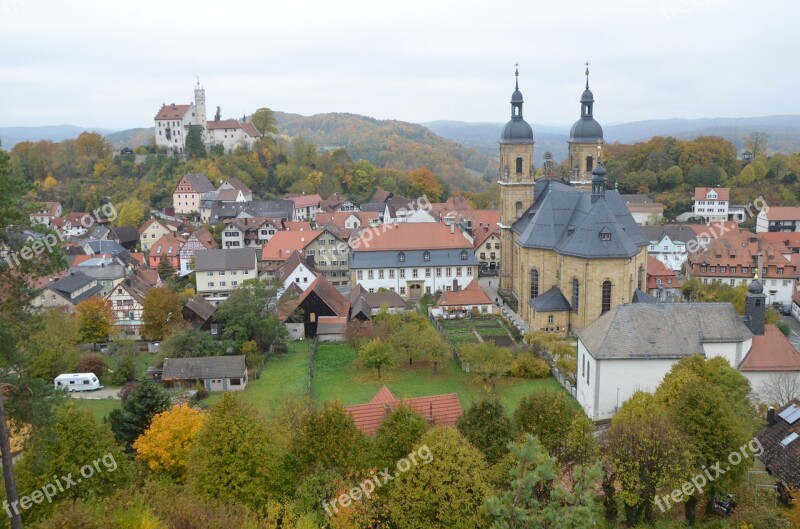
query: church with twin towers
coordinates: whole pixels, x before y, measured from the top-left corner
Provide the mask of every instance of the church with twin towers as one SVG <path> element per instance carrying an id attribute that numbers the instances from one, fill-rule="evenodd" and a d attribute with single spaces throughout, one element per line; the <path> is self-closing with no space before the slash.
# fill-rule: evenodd
<path id="1" fill-rule="evenodd" d="M 631 302 L 635 292 L 646 288 L 646 241 L 618 193 L 608 188 L 606 172 L 602 164 L 603 130 L 594 117 L 594 96 L 589 87 L 589 72 L 587 63 L 585 88 L 580 98 L 580 117 L 571 128 L 568 143 L 568 180 L 547 175 L 535 178 L 533 129 L 523 116 L 524 99 L 519 87 L 519 70 L 515 70 L 515 88 L 511 96 L 511 117 L 503 129 L 500 140 L 501 259 L 500 292 L 506 298 L 513 297 L 517 303 L 517 311 L 532 331 L 546 331 L 564 335 L 577 331 L 617 305 Z"/>

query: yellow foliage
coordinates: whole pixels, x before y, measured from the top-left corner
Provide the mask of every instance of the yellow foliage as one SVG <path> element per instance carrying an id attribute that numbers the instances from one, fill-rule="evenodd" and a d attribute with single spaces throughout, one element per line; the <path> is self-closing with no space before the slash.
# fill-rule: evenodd
<path id="1" fill-rule="evenodd" d="M 188 466 L 188 453 L 197 435 L 207 420 L 207 414 L 201 411 L 190 407 L 186 404 L 175 405 L 172 409 L 154 416 L 148 429 L 134 442 L 133 447 L 136 452 L 136 458 L 146 463 L 149 469 L 155 472 L 163 472 L 168 474 L 177 481 L 182 481 L 185 477 Z"/>
<path id="2" fill-rule="evenodd" d="M 44 181 L 43 180 L 42 186 L 44 190 L 49 190 L 53 188 L 58 185 L 58 181 L 50 174 L 48 174 Z"/>

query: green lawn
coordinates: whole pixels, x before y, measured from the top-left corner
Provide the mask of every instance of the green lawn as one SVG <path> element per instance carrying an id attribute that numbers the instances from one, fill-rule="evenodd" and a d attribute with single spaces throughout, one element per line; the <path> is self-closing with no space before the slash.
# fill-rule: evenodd
<path id="1" fill-rule="evenodd" d="M 135 358 L 136 372 L 140 377 L 144 377 L 148 368 L 156 357 L 156 354 L 148 353 L 136 353 Z M 116 358 L 110 354 L 108 355 L 102 355 L 103 360 L 110 371 L 117 369 Z"/>
<path id="2" fill-rule="evenodd" d="M 120 407 L 120 401 L 117 399 L 84 399 L 74 398 L 69 400 L 79 408 L 91 411 L 97 420 L 101 422 L 112 410 Z"/>
<path id="3" fill-rule="evenodd" d="M 239 394 L 243 401 L 251 403 L 259 409 L 265 410 L 279 403 L 287 396 L 301 396 L 305 394 L 307 383 L 309 342 L 305 341 L 289 342 L 289 350 L 286 354 L 271 358 L 265 365 L 258 379 L 249 380 L 246 390 Z M 210 404 L 219 399 L 220 393 L 215 393 L 205 400 Z"/>
<path id="4" fill-rule="evenodd" d="M 361 369 L 357 364 L 354 350 L 345 344 L 320 344 L 317 352 L 312 390 L 314 397 L 319 401 L 337 400 L 344 405 L 367 403 L 384 384 L 398 397 L 415 397 L 448 393 L 457 393 L 464 409 L 473 401 L 488 395 L 490 390 L 474 375 L 462 372 L 454 359 L 448 359 L 435 376 L 432 371 L 432 367 L 427 364 L 410 367 L 406 364 L 383 369 L 383 379 L 378 380 L 376 370 Z M 552 378 L 537 380 L 504 378 L 497 383 L 499 399 L 510 413 L 520 400 L 536 387 L 550 387 L 560 389 L 560 385 Z"/>

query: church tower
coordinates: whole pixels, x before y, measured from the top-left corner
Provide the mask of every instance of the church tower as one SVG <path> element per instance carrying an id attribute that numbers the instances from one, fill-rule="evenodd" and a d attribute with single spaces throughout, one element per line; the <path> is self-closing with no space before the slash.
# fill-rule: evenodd
<path id="1" fill-rule="evenodd" d="M 194 93 L 195 115 L 193 120 L 193 124 L 202 126 L 204 132 L 206 130 L 207 122 L 205 90 L 201 86 L 198 78 Z"/>
<path id="2" fill-rule="evenodd" d="M 591 183 L 593 169 L 602 156 L 602 150 L 604 145 L 602 128 L 593 116 L 593 109 L 594 101 L 593 94 L 589 88 L 589 63 L 586 62 L 586 85 L 580 101 L 581 107 L 581 114 L 579 120 L 575 122 L 571 129 L 568 142 L 569 174 L 570 181 L 573 186 L 586 189 Z"/>
<path id="3" fill-rule="evenodd" d="M 515 72 L 515 90 L 511 97 L 511 118 L 502 131 L 500 145 L 500 178 L 499 182 L 501 205 L 501 264 L 500 289 L 506 293 L 512 291 L 513 251 L 514 242 L 511 227 L 534 202 L 534 170 L 533 166 L 534 148 L 533 132 L 531 127 L 523 118 L 523 97 L 519 89 L 518 82 L 518 68 Z"/>

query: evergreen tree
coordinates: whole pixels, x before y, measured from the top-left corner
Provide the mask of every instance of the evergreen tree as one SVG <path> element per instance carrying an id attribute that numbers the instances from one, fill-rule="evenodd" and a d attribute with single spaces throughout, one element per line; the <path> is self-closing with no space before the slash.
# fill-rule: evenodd
<path id="1" fill-rule="evenodd" d="M 144 433 L 155 415 L 168 409 L 170 405 L 170 398 L 164 389 L 154 383 L 147 381 L 138 382 L 131 393 L 122 403 L 122 408 L 113 410 L 109 415 L 108 420 L 117 441 L 130 451 L 135 440 Z"/>
<path id="2" fill-rule="evenodd" d="M 186 154 L 189 159 L 205 158 L 206 154 L 206 151 L 202 136 L 202 127 L 198 125 L 189 125 L 189 129 L 186 135 Z"/>

